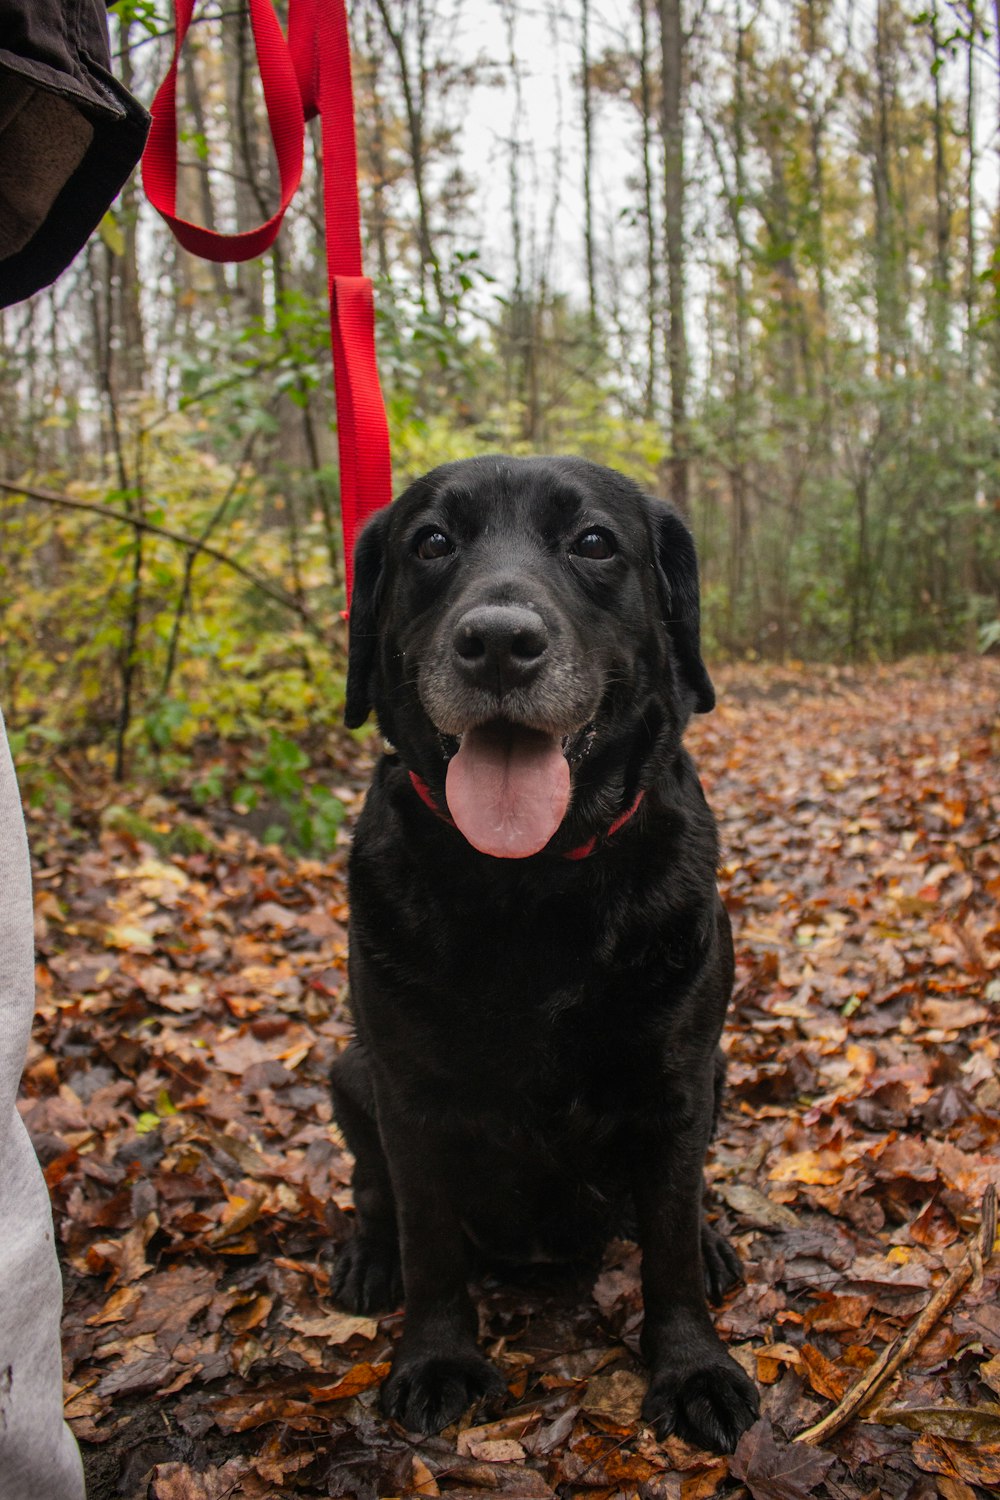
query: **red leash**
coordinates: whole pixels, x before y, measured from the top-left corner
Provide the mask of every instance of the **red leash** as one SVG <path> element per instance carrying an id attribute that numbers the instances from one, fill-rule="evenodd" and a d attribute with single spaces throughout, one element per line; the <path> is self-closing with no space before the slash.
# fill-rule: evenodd
<path id="1" fill-rule="evenodd" d="M 269 0 L 248 0 L 265 102 L 279 169 L 281 199 L 278 211 L 264 224 L 239 234 L 224 235 L 179 218 L 176 212 L 177 156 L 176 82 L 179 57 L 191 20 L 194 0 L 175 0 L 176 33 L 172 62 L 152 104 L 152 126 L 141 165 L 147 197 L 169 225 L 182 247 L 211 261 L 242 261 L 262 253 L 274 240 L 301 179 L 305 120 L 320 114 L 328 281 L 338 424 L 346 593 L 349 607 L 353 581 L 353 549 L 357 531 L 370 514 L 390 501 L 392 484 L 388 429 L 376 362 L 372 282 L 363 275 L 353 94 L 345 0 L 289 0 L 287 41 Z"/>

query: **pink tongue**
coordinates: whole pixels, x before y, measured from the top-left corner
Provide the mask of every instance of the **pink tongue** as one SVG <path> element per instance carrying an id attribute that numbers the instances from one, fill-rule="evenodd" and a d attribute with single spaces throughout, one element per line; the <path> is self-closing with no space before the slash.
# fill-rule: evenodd
<path id="1" fill-rule="evenodd" d="M 523 858 L 541 851 L 559 827 L 568 806 L 570 791 L 569 769 L 558 738 L 533 730 L 512 726 L 485 726 L 467 731 L 456 754 L 447 765 L 446 796 L 452 819 L 467 840 L 481 852 L 500 858 Z"/>

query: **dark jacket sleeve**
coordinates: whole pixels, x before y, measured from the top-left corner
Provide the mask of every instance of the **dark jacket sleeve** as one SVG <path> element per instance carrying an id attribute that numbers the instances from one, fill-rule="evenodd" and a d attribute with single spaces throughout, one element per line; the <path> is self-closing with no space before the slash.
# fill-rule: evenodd
<path id="1" fill-rule="evenodd" d="M 112 75 L 104 0 L 0 0 L 0 307 L 20 300 L 52 282 L 85 244 L 140 157 L 149 127 L 149 115 Z"/>

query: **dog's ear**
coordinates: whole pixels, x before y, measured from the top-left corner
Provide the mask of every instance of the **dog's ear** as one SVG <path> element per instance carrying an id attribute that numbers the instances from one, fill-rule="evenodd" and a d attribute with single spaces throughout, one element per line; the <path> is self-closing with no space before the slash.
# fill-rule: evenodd
<path id="1" fill-rule="evenodd" d="M 666 503 L 653 501 L 652 512 L 657 570 L 665 613 L 664 622 L 672 641 L 683 680 L 693 695 L 693 710 L 699 713 L 707 713 L 715 707 L 715 692 L 701 657 L 700 642 L 700 612 L 698 570 L 694 541 L 688 527 L 674 509 Z"/>
<path id="2" fill-rule="evenodd" d="M 344 720 L 347 728 L 358 728 L 365 722 L 373 705 L 378 639 L 378 611 L 381 592 L 386 538 L 390 511 L 386 506 L 377 512 L 366 524 L 356 543 L 354 558 L 354 579 L 349 622 L 349 649 Z"/>

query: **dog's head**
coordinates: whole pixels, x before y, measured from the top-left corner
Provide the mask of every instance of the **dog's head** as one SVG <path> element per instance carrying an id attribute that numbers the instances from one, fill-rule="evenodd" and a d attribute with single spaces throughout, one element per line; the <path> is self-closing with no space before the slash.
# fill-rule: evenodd
<path id="1" fill-rule="evenodd" d="M 620 812 L 622 799 L 642 789 L 677 746 L 688 716 L 714 706 L 714 692 L 700 655 L 697 563 L 690 533 L 674 511 L 613 471 L 580 459 L 490 457 L 448 464 L 423 477 L 368 523 L 357 544 L 345 718 L 349 727 L 360 727 L 374 706 L 382 731 L 447 808 L 468 841 L 485 853 L 514 859 L 536 853 L 562 830 L 567 838 Z"/>

